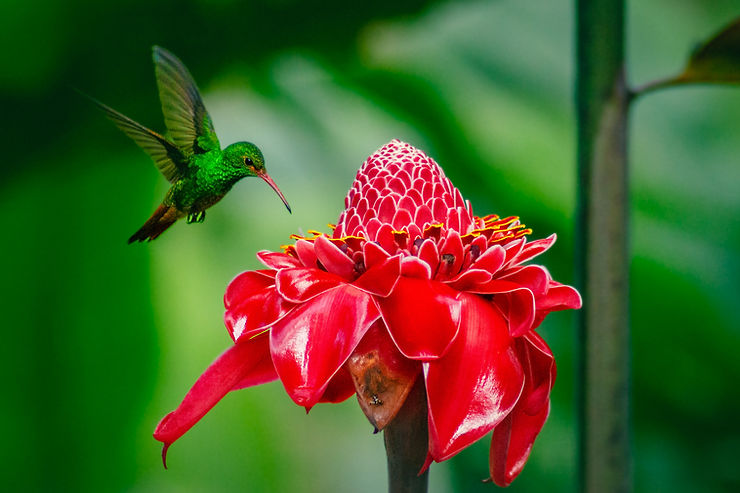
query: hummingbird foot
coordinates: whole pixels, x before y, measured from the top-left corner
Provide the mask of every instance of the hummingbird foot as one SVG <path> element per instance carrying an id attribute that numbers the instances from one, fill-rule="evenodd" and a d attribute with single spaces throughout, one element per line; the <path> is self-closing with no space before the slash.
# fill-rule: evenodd
<path id="1" fill-rule="evenodd" d="M 187 220 L 186 220 L 188 224 L 197 223 L 201 223 L 204 221 L 205 217 L 205 211 L 202 211 L 198 212 L 192 213 L 187 216 Z"/>

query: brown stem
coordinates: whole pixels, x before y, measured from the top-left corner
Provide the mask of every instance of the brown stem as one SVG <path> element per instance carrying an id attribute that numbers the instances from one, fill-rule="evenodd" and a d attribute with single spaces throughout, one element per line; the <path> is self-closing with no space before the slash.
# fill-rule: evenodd
<path id="1" fill-rule="evenodd" d="M 419 377 L 409 393 L 403 406 L 393 420 L 384 430 L 384 439 L 387 456 L 388 472 L 388 493 L 426 493 L 428 482 L 428 470 L 422 474 L 418 474 L 422 467 L 426 458 L 428 449 L 428 429 L 426 396 L 423 379 Z"/>

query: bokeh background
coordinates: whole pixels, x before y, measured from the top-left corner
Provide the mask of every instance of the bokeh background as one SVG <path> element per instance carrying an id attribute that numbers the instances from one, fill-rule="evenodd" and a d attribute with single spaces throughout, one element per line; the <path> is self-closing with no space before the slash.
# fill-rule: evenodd
<path id="1" fill-rule="evenodd" d="M 279 383 L 230 394 L 170 451 L 169 471 L 163 471 L 152 430 L 161 417 L 175 407 L 202 370 L 231 343 L 222 324 L 222 295 L 227 282 L 240 271 L 258 267 L 254 252 L 287 243 L 289 234 L 335 222 L 354 174 L 366 156 L 395 136 L 433 155 L 478 212 L 520 216 L 541 238 L 557 231 L 560 240 L 543 259 L 558 280 L 572 283 L 575 182 L 573 87 L 573 4 L 568 1 L 382 1 L 358 4 L 336 1 L 170 1 L 4 0 L 0 5 L 0 214 L 2 277 L 2 401 L 0 405 L 0 489 L 5 491 L 146 492 L 256 491 L 384 491 L 386 482 L 382 437 L 374 434 L 353 399 L 339 405 L 318 405 L 308 416 L 286 396 Z M 740 89 L 703 87 L 668 90 L 639 101 L 631 114 L 633 402 L 635 484 L 637 492 L 740 491 L 740 158 Z M 246 138 L 262 146 L 271 173 L 295 209 L 291 216 L 264 183 L 245 179 L 198 225 L 178 224 L 152 244 L 126 245 L 126 239 L 144 222 L 164 194 L 167 185 L 142 151 L 69 87 L 77 87 L 152 128 L 163 130 L 150 56 L 152 44 L 165 46 L 181 57 L 197 79 L 223 145 Z M 740 13 L 736 0 L 628 1 L 628 79 L 637 84 L 678 71 L 691 47 Z M 540 329 L 557 356 L 559 371 L 551 417 L 534 448 L 531 460 L 509 491 L 573 492 L 575 483 L 574 334 L 572 313 L 551 315 Z M 431 492 L 492 491 L 497 487 L 479 482 L 487 475 L 488 440 L 483 440 L 449 461 L 431 467 Z"/>

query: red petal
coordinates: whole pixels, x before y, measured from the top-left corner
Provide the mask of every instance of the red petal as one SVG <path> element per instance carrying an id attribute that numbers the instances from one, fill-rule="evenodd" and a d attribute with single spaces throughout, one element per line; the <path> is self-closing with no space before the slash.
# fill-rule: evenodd
<path id="1" fill-rule="evenodd" d="M 236 276 L 229 284 L 224 295 L 224 304 L 227 309 L 232 305 L 241 303 L 246 298 L 251 297 L 254 293 L 274 284 L 274 273 L 276 271 L 247 271 Z M 264 274 L 264 272 L 271 272 L 273 275 L 269 277 Z"/>
<path id="2" fill-rule="evenodd" d="M 405 197 L 409 197 L 416 205 L 421 207 L 423 203 L 423 199 L 420 192 L 418 190 L 411 188 L 406 192 Z M 430 220 L 431 218 L 431 212 L 430 214 Z M 417 211 L 419 210 L 418 208 Z"/>
<path id="3" fill-rule="evenodd" d="M 458 331 L 460 316 L 460 301 L 455 298 L 457 292 L 442 283 L 423 279 L 401 277 L 391 295 L 385 298 L 376 299 L 383 318 L 391 336 L 402 354 L 409 358 L 426 360 L 437 359 L 445 353 Z"/>
<path id="4" fill-rule="evenodd" d="M 480 260 L 488 249 L 491 249 L 486 247 L 487 243 L 487 239 L 484 235 L 474 236 L 470 244 L 472 249 L 477 248 L 479 256 L 478 255 L 477 260 L 474 258 L 470 261 L 476 261 Z M 483 268 L 490 271 L 487 267 L 486 263 L 489 261 L 484 261 L 481 267 L 476 266 L 475 268 Z M 505 251 L 499 245 L 495 245 L 490 248 L 494 248 L 497 246 L 502 249 L 504 257 L 505 255 Z M 492 252 L 489 254 L 492 260 L 496 253 Z M 483 253 L 481 256 L 481 252 Z"/>
<path id="5" fill-rule="evenodd" d="M 324 403 L 339 403 L 344 401 L 355 394 L 355 388 L 352 377 L 347 370 L 340 368 L 339 370 L 330 381 L 319 402 Z"/>
<path id="6" fill-rule="evenodd" d="M 377 217 L 382 223 L 386 223 L 390 224 L 392 220 L 394 214 L 397 209 L 395 202 L 391 196 L 385 196 L 381 201 L 376 211 Z"/>
<path id="7" fill-rule="evenodd" d="M 279 379 L 274 366 L 271 357 L 263 357 L 254 366 L 245 377 L 236 384 L 231 390 L 233 391 L 259 385 Z M 267 351 L 269 354 L 269 341 L 265 341 L 264 344 L 268 347 Z M 257 336 L 264 339 L 268 339 L 267 333 L 263 336 Z M 238 342 L 241 344 L 247 343 L 247 338 L 243 341 Z"/>
<path id="8" fill-rule="evenodd" d="M 533 328 L 538 327 L 544 319 L 550 312 L 568 309 L 577 309 L 581 307 L 582 303 L 580 294 L 572 287 L 560 284 L 554 281 L 550 281 L 550 286 L 545 296 L 536 298 L 536 304 L 537 310 L 533 324 Z"/>
<path id="9" fill-rule="evenodd" d="M 436 196 L 432 201 L 432 211 L 435 222 L 442 223 L 444 222 L 447 216 L 448 207 L 444 200 L 435 193 L 437 192 L 433 190 L 429 192 L 431 196 Z M 427 189 L 425 185 L 425 193 Z"/>
<path id="10" fill-rule="evenodd" d="M 164 443 L 163 460 L 166 461 L 166 449 L 194 425 L 228 392 L 251 378 L 254 384 L 269 381 L 269 376 L 265 374 L 266 361 L 270 360 L 268 337 L 262 336 L 237 343 L 224 352 L 198 379 L 176 410 L 165 416 L 157 426 L 154 432 L 154 438 Z"/>
<path id="11" fill-rule="evenodd" d="M 494 431 L 489 460 L 489 465 L 492 478 L 500 486 L 508 486 L 521 471 L 526 462 L 535 439 L 542 428 L 548 416 L 550 407 L 550 391 L 555 379 L 555 363 L 550 349 L 541 337 L 534 332 L 530 333 L 517 340 L 517 348 L 525 373 L 525 385 L 520 399 L 511 413 Z"/>
<path id="12" fill-rule="evenodd" d="M 460 214 L 460 210 L 454 207 L 454 199 L 448 194 L 444 196 L 445 200 L 451 208 L 448 211 L 447 218 L 445 222 L 446 227 L 453 230 L 457 232 L 462 231 L 461 225 Z"/>
<path id="13" fill-rule="evenodd" d="M 407 230 L 409 235 L 410 241 L 409 239 L 409 244 L 413 244 L 414 241 L 418 238 L 422 237 L 423 234 L 421 228 L 415 224 L 414 225 L 413 223 L 408 225 Z"/>
<path id="14" fill-rule="evenodd" d="M 281 268 L 300 267 L 302 266 L 300 261 L 294 257 L 283 253 L 267 251 L 266 249 L 257 253 L 257 258 L 266 266 L 276 270 Z"/>
<path id="15" fill-rule="evenodd" d="M 386 297 L 390 294 L 399 278 L 401 270 L 401 256 L 397 255 L 375 264 L 373 267 L 368 270 L 352 284 L 357 288 L 371 294 L 382 297 Z"/>
<path id="16" fill-rule="evenodd" d="M 382 223 L 375 217 L 371 217 L 370 219 L 367 219 L 368 216 L 372 216 L 374 213 L 373 209 L 366 212 L 366 216 L 363 220 L 365 227 L 365 231 L 369 240 L 375 241 L 376 239 L 377 233 Z"/>
<path id="17" fill-rule="evenodd" d="M 529 266 L 520 267 L 500 273 L 499 279 L 514 282 L 529 289 L 536 296 L 540 296 L 544 295 L 548 288 L 548 283 L 551 278 L 548 271 L 544 267 L 537 265 L 527 265 Z"/>
<path id="18" fill-rule="evenodd" d="M 393 227 L 388 223 L 383 223 L 379 228 L 376 234 L 376 240 L 384 250 L 393 253 L 397 251 L 398 247 L 395 242 L 395 239 L 393 233 Z"/>
<path id="19" fill-rule="evenodd" d="M 320 294 L 328 290 L 336 287 L 345 282 L 342 278 L 334 274 L 317 269 L 297 268 L 280 270 L 276 276 L 276 289 L 285 299 L 294 303 L 303 303 Z"/>
<path id="20" fill-rule="evenodd" d="M 557 237 L 555 233 L 546 238 L 532 241 L 525 244 L 522 249 L 511 262 L 513 265 L 520 264 L 534 257 L 539 255 L 549 249 L 555 242 Z"/>
<path id="21" fill-rule="evenodd" d="M 350 279 L 354 272 L 354 262 L 338 247 L 331 242 L 327 237 L 322 235 L 316 238 L 314 242 L 314 249 L 319 261 L 328 271 L 345 279 Z"/>
<path id="22" fill-rule="evenodd" d="M 399 177 L 395 177 L 388 182 L 387 188 L 401 195 L 404 195 L 406 190 L 406 185 Z"/>
<path id="23" fill-rule="evenodd" d="M 418 257 L 430 266 L 432 274 L 433 276 L 435 274 L 439 264 L 440 256 L 436 244 L 433 240 L 429 239 L 423 241 L 420 248 L 419 247 Z"/>
<path id="24" fill-rule="evenodd" d="M 402 258 L 401 271 L 405 277 L 424 279 L 431 279 L 432 275 L 432 271 L 429 265 L 418 257 L 410 256 Z"/>
<path id="25" fill-rule="evenodd" d="M 446 277 L 451 277 L 458 274 L 464 259 L 464 249 L 460 234 L 453 230 L 450 230 L 440 249 L 440 254 L 443 261 L 440 265 L 438 275 L 442 275 Z"/>
<path id="26" fill-rule="evenodd" d="M 331 378 L 346 360 L 367 330 L 379 315 L 371 296 L 349 285 L 342 285 L 323 293 L 297 307 L 290 314 L 273 325 L 270 334 L 270 349 L 275 367 L 288 394 L 299 406 L 312 407 L 323 394 Z"/>
<path id="27" fill-rule="evenodd" d="M 412 220 L 411 216 L 417 208 L 413 198 L 410 197 L 403 192 L 403 198 L 399 201 L 398 208 L 405 210 L 409 213 L 409 219 Z M 395 218 L 394 221 L 395 223 Z"/>
<path id="28" fill-rule="evenodd" d="M 406 210 L 400 207 L 395 213 L 393 217 L 392 223 L 391 223 L 396 230 L 401 230 L 401 228 L 408 226 L 412 222 L 412 218 L 410 213 Z"/>
<path id="29" fill-rule="evenodd" d="M 301 262 L 305 267 L 310 268 L 318 268 L 317 260 L 318 260 L 315 252 L 313 243 L 306 240 L 298 240 L 295 244 L 296 252 Z"/>
<path id="30" fill-rule="evenodd" d="M 509 321 L 510 333 L 513 337 L 518 337 L 530 330 L 533 326 L 535 321 L 535 300 L 534 296 L 530 290 L 516 283 L 505 280 L 494 279 L 488 282 L 470 287 L 467 291 L 472 293 L 483 294 L 496 294 L 493 298 L 494 303 L 500 308 Z"/>
<path id="31" fill-rule="evenodd" d="M 461 295 L 462 307 L 462 317 L 460 331 L 451 348 L 443 358 L 425 364 L 430 428 L 430 451 L 436 461 L 446 460 L 484 435 L 497 425 L 512 409 L 519 398 L 524 382 L 522 369 L 511 346 L 506 323 L 499 313 L 482 297 L 471 295 Z"/>
<path id="32" fill-rule="evenodd" d="M 418 475 L 420 475 L 427 471 L 427 470 L 435 460 L 431 454 L 431 453 L 427 452 L 427 455 L 423 464 L 419 472 L 418 471 Z"/>
<path id="33" fill-rule="evenodd" d="M 433 218 L 431 210 L 427 205 L 420 205 L 415 212 L 415 217 L 414 221 L 418 226 L 423 228 L 426 225 L 432 222 Z"/>
<path id="34" fill-rule="evenodd" d="M 577 309 L 581 307 L 582 303 L 581 297 L 577 290 L 570 286 L 564 285 L 552 281 L 546 295 L 542 298 L 537 300 L 537 308 L 551 311 L 555 311 L 569 309 Z"/>
<path id="35" fill-rule="evenodd" d="M 506 255 L 505 249 L 499 245 L 493 245 L 484 251 L 478 259 L 474 262 L 473 267 L 477 269 L 482 269 L 494 274 L 500 269 L 504 262 Z"/>
<path id="36" fill-rule="evenodd" d="M 342 236 L 351 235 L 360 225 L 362 221 L 361 216 L 356 212 L 352 209 L 344 211 L 345 216 L 340 219 L 342 231 L 337 234 L 335 229 L 334 238 L 341 238 Z"/>
<path id="37" fill-rule="evenodd" d="M 493 279 L 493 280 L 470 287 L 467 291 L 472 293 L 481 294 L 491 294 L 506 293 L 520 289 L 523 289 L 521 285 L 508 281 Z"/>
<path id="38" fill-rule="evenodd" d="M 502 487 L 508 486 L 519 474 L 525 465 L 536 437 L 541 430 L 549 414 L 550 406 L 548 401 L 538 414 L 532 416 L 525 413 L 517 407 L 505 420 L 494 429 L 489 458 L 489 465 L 491 477 L 496 484 Z"/>
<path id="39" fill-rule="evenodd" d="M 366 269 L 370 269 L 374 266 L 390 257 L 390 254 L 388 253 L 376 243 L 372 241 L 366 241 L 363 245 L 363 255 Z"/>
<path id="40" fill-rule="evenodd" d="M 493 301 L 502 311 L 507 318 L 509 323 L 509 332 L 512 337 L 518 337 L 523 335 L 532 329 L 535 319 L 535 299 L 530 289 L 522 288 L 506 293 L 498 294 L 494 296 Z"/>
<path id="41" fill-rule="evenodd" d="M 521 405 L 524 412 L 530 415 L 538 414 L 549 399 L 551 389 L 554 384 L 556 371 L 553 354 L 543 339 L 536 332 L 531 332 L 518 340 L 520 359 L 523 363 L 526 382 L 525 393 L 522 397 Z"/>
<path id="42" fill-rule="evenodd" d="M 449 281 L 446 281 L 450 287 L 459 291 L 468 291 L 478 285 L 483 284 L 491 280 L 492 275 L 489 271 L 474 268 L 465 271 Z"/>
<path id="43" fill-rule="evenodd" d="M 512 261 L 522 250 L 526 241 L 525 238 L 520 238 L 522 239 L 515 240 L 505 245 L 506 254 L 506 258 L 503 264 L 507 265 L 511 263 Z"/>
<path id="44" fill-rule="evenodd" d="M 225 324 L 231 336 L 235 341 L 243 337 L 251 337 L 288 313 L 296 305 L 286 301 L 279 295 L 274 286 L 268 286 L 242 299 L 240 303 L 232 303 L 226 311 L 224 315 Z"/>

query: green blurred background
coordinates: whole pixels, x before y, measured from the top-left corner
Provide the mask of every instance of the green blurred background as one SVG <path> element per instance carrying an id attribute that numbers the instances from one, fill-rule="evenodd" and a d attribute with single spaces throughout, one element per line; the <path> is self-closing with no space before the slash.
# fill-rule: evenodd
<path id="1" fill-rule="evenodd" d="M 3 398 L 0 407 L 0 489 L 7 491 L 198 491 L 384 491 L 386 481 L 382 438 L 373 432 L 353 399 L 342 404 L 317 406 L 308 416 L 286 396 L 279 383 L 230 394 L 170 451 L 170 469 L 164 472 L 152 430 L 161 417 L 175 407 L 202 370 L 231 343 L 222 324 L 222 295 L 227 282 L 240 271 L 257 267 L 254 252 L 287 243 L 289 234 L 335 222 L 354 174 L 367 155 L 394 137 L 408 141 L 433 155 L 480 214 L 520 215 L 538 238 L 557 231 L 560 241 L 542 260 L 560 281 L 572 282 L 575 190 L 573 88 L 573 4 L 567 1 L 349 2 L 171 1 L 4 0 L 0 5 L 0 110 L 2 118 L 0 174 Z M 631 115 L 633 388 L 634 460 L 637 492 L 740 491 L 740 311 L 740 89 L 689 88 L 666 91 L 639 101 Z M 295 208 L 291 216 L 262 182 L 244 180 L 198 225 L 178 224 L 152 244 L 126 245 L 126 239 L 146 220 L 167 187 L 144 153 L 69 87 L 76 86 L 148 126 L 163 131 L 150 57 L 151 44 L 166 46 L 184 60 L 199 83 L 223 145 L 248 138 L 263 147 L 270 172 Z M 628 3 L 629 79 L 638 84 L 677 71 L 690 47 L 740 13 L 736 0 L 659 0 Z M 575 483 L 574 336 L 572 313 L 553 314 L 541 328 L 560 364 L 552 413 L 526 467 L 509 491 L 572 491 Z M 484 439 L 448 462 L 431 467 L 431 492 L 496 490 L 479 481 L 487 475 L 488 440 Z"/>

